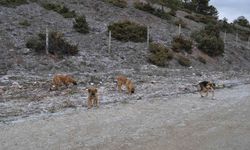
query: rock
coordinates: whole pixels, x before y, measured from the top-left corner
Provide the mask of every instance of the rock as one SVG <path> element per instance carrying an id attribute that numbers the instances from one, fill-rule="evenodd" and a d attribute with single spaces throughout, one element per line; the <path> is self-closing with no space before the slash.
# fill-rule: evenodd
<path id="1" fill-rule="evenodd" d="M 17 82 L 16 81 L 12 83 L 11 87 L 14 88 L 19 88 L 20 89 L 24 87 L 22 86 Z"/>
<path id="2" fill-rule="evenodd" d="M 24 48 L 23 50 L 22 48 L 22 53 L 26 55 L 30 53 L 31 52 L 29 48 Z"/>

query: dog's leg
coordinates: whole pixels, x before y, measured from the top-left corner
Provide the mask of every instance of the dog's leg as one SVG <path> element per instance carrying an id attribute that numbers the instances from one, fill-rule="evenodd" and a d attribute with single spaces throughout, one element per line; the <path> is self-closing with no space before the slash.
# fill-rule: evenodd
<path id="1" fill-rule="evenodd" d="M 127 94 L 130 94 L 131 96 L 131 92 L 129 86 L 126 86 L 127 90 Z"/>
<path id="2" fill-rule="evenodd" d="M 88 102 L 87 106 L 88 104 L 88 109 L 90 109 L 92 107 L 93 103 L 92 102 L 92 98 L 88 98 Z"/>
<path id="3" fill-rule="evenodd" d="M 209 96 L 208 95 L 209 90 L 206 90 L 205 93 L 206 93 L 205 97 Z"/>
<path id="4" fill-rule="evenodd" d="M 118 82 L 118 91 L 121 92 L 121 90 L 122 84 Z"/>
<path id="5" fill-rule="evenodd" d="M 94 102 L 95 103 L 95 107 L 99 108 L 99 102 L 98 97 L 95 97 Z"/>
<path id="6" fill-rule="evenodd" d="M 201 89 L 199 92 L 202 98 L 203 97 L 204 97 L 202 94 L 203 91 Z"/>
<path id="7" fill-rule="evenodd" d="M 214 91 L 213 87 L 212 89 L 211 87 L 212 99 L 213 100 L 215 100 Z"/>

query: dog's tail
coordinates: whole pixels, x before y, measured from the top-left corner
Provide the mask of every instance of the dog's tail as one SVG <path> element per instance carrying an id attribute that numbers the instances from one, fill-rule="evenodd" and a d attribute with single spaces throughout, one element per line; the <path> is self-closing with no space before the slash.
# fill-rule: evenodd
<path id="1" fill-rule="evenodd" d="M 196 87 L 198 92 L 199 91 L 201 90 L 200 83 L 199 81 L 197 85 L 197 82 L 196 84 L 192 84 L 192 86 Z"/>

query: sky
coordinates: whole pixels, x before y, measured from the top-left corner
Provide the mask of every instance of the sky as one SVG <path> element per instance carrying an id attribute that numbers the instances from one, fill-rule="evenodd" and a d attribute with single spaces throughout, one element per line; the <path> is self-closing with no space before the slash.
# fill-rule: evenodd
<path id="1" fill-rule="evenodd" d="M 228 22 L 231 22 L 236 19 L 240 16 L 244 16 L 245 17 L 250 21 L 250 0 L 210 0 L 210 5 L 212 5 L 216 7 L 219 13 L 219 18 L 222 19 L 225 17 L 228 19 Z"/>

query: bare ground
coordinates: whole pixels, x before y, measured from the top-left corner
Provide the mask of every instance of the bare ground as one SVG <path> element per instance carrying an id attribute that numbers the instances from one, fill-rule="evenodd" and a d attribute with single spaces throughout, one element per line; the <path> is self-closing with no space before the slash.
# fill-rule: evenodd
<path id="1" fill-rule="evenodd" d="M 11 150 L 17 149 L 21 150 L 38 149 L 73 149 L 96 150 L 100 149 L 105 150 L 148 150 L 164 150 L 168 149 L 175 150 L 212 150 L 248 150 L 250 146 L 250 109 L 250 84 L 236 86 L 232 88 L 221 89 L 216 91 L 216 100 L 212 100 L 208 98 L 201 99 L 197 93 L 171 97 L 157 97 L 151 98 L 146 101 L 128 101 L 125 103 L 101 106 L 100 109 L 92 109 L 88 111 L 83 110 L 79 110 L 55 116 L 48 117 L 38 120 L 29 120 L 8 124 L 2 124 L 0 127 L 0 149 Z"/>

